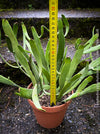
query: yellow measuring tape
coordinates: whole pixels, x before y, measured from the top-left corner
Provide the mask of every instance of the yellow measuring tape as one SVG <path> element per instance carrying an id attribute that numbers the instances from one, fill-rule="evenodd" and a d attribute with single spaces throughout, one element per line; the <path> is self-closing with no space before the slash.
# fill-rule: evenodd
<path id="1" fill-rule="evenodd" d="M 58 0 L 49 0 L 49 17 L 50 33 L 50 104 L 51 106 L 56 105 L 56 68 L 57 52 L 57 28 L 58 12 Z"/>

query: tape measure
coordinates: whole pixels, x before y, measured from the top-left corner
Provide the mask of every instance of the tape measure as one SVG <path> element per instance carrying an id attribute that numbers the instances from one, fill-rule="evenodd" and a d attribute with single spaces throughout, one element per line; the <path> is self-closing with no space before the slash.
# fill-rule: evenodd
<path id="1" fill-rule="evenodd" d="M 56 105 L 56 69 L 57 53 L 57 29 L 58 13 L 58 0 L 49 0 L 49 18 L 50 34 L 50 104 L 51 106 Z"/>

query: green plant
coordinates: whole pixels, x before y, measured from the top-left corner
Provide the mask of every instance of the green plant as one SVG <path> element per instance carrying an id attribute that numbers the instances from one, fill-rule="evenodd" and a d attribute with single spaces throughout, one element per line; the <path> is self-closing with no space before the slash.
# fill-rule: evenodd
<path id="1" fill-rule="evenodd" d="M 42 95 L 47 94 L 45 95 L 50 95 L 50 61 L 49 56 L 50 58 L 50 43 L 49 39 L 48 41 L 45 54 L 42 47 L 40 39 L 44 32 L 44 26 L 41 27 L 41 36 L 38 35 L 33 25 L 31 28 L 32 32 L 32 34 L 34 39 L 31 39 L 28 34 L 25 26 L 23 22 L 22 24 L 23 36 L 23 46 L 21 46 L 18 42 L 17 37 L 18 25 L 14 23 L 13 28 L 12 28 L 7 20 L 3 19 L 2 22 L 3 29 L 5 33 L 8 47 L 10 51 L 14 55 L 17 65 L 18 66 L 13 66 L 5 61 L 5 59 L 0 55 L 3 60 L 10 66 L 16 68 L 18 68 L 30 78 L 33 84 L 34 88 L 34 90 L 32 89 L 28 90 L 27 88 L 20 87 L 20 86 L 16 84 L 8 78 L 3 77 L 5 76 L 0 75 L 0 82 L 6 84 L 14 86 L 16 86 L 21 90 L 18 90 L 15 94 L 25 98 L 32 99 L 35 105 L 38 109 L 43 110 L 39 102 L 39 99 Z M 93 51 L 100 49 L 100 45 L 96 46 L 92 46 L 98 37 L 98 34 L 94 34 L 94 31 L 90 40 L 88 41 L 83 45 L 81 45 L 81 39 L 77 39 L 75 43 L 76 52 L 72 60 L 70 57 L 66 57 L 67 49 L 67 45 L 65 48 L 65 37 L 68 33 L 69 29 L 69 24 L 66 18 L 62 15 L 62 19 L 58 19 L 58 40 L 59 46 L 58 44 L 57 59 L 57 82 L 56 97 L 58 102 L 60 101 L 65 102 L 72 99 L 82 95 L 100 90 L 100 83 L 93 84 L 88 86 L 89 82 L 91 82 L 93 78 L 92 74 L 96 73 L 97 70 L 100 70 L 100 57 L 94 60 L 93 60 L 91 56 Z M 75 72 L 77 68 L 77 67 L 82 60 L 81 61 L 82 56 L 87 53 L 90 53 L 90 57 L 87 59 L 91 59 L 91 63 L 87 62 L 86 66 L 80 71 L 76 74 Z M 70 92 L 75 89 L 74 93 L 65 99 L 63 101 L 61 98 Z M 65 24 L 65 33 L 64 35 L 63 28 Z M 33 60 L 33 56 L 35 58 L 36 62 Z"/>
<path id="2" fill-rule="evenodd" d="M 1 44 L 1 29 L 0 31 L 0 46 Z"/>
<path id="3" fill-rule="evenodd" d="M 32 4 L 28 4 L 28 9 L 30 10 L 34 9 L 33 8 Z"/>

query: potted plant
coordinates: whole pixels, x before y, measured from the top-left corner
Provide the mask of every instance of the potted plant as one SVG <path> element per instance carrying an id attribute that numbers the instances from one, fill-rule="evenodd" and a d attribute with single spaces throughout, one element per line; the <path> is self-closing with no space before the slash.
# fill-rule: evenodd
<path id="1" fill-rule="evenodd" d="M 3 19 L 2 21 L 2 25 L 6 38 L 9 51 L 14 55 L 16 62 L 17 66 L 14 66 L 10 64 L 0 55 L 3 60 L 10 66 L 15 68 L 19 68 L 22 72 L 30 78 L 32 82 L 28 87 L 29 88 L 24 88 L 18 85 L 12 81 L 8 78 L 3 77 L 5 76 L 0 75 L 0 82 L 6 84 L 19 87 L 18 88 L 18 90 L 15 94 L 28 99 L 28 101 L 32 107 L 37 119 L 38 123 L 42 126 L 46 128 L 53 128 L 58 126 L 62 122 L 65 113 L 69 104 L 70 104 L 71 100 L 82 95 L 100 90 L 100 83 L 91 84 L 89 85 L 93 78 L 92 74 L 95 74 L 97 70 L 100 70 L 100 57 L 94 60 L 93 60 L 92 56 L 92 52 L 97 50 L 100 49 L 100 45 L 96 46 L 92 46 L 98 37 L 98 34 L 94 34 L 94 30 L 93 29 L 93 34 L 90 40 L 89 40 L 83 45 L 81 44 L 81 40 L 80 38 L 76 40 L 75 44 L 75 48 L 76 50 L 73 59 L 69 58 L 71 57 L 66 57 L 67 49 L 67 45 L 65 48 L 65 37 L 68 33 L 69 29 L 69 24 L 66 18 L 62 14 L 62 19 L 58 19 L 58 40 L 57 61 L 57 78 L 56 87 L 57 85 L 56 94 L 56 99 L 58 106 L 55 106 L 51 107 L 47 102 L 46 106 L 41 106 L 41 102 L 45 101 L 45 103 L 49 100 L 50 96 L 50 58 L 49 60 L 50 54 L 50 41 L 48 41 L 46 49 L 46 51 L 43 50 L 40 39 L 43 34 L 44 28 L 48 29 L 42 25 L 41 30 L 41 36 L 38 35 L 37 32 L 33 26 L 31 27 L 33 38 L 33 39 L 30 38 L 27 32 L 27 30 L 23 22 L 22 24 L 23 38 L 23 46 L 19 44 L 18 40 L 17 39 L 17 34 L 18 28 L 17 24 L 14 24 L 12 28 L 7 20 Z M 87 61 L 85 66 L 79 71 L 76 73 L 77 68 L 78 66 L 82 61 L 82 56 L 87 53 L 91 55 L 87 58 L 91 60 L 91 62 Z M 64 36 L 63 28 L 65 24 L 65 34 Z M 83 59 L 86 60 L 88 59 Z"/>

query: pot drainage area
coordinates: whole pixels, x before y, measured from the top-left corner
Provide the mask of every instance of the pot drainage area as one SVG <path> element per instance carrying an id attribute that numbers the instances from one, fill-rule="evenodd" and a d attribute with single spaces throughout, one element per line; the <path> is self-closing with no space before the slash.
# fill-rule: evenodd
<path id="1" fill-rule="evenodd" d="M 17 88 L 10 86 L 0 84 L 0 134 L 62 134 L 99 134 L 100 130 L 100 106 L 97 106 L 97 97 L 96 93 L 92 93 L 88 95 L 84 95 L 83 97 L 74 99 L 69 106 L 64 119 L 61 125 L 56 128 L 52 129 L 46 129 L 40 126 L 36 120 L 36 119 L 32 110 L 26 99 L 21 98 L 15 95 L 14 93 L 17 89 Z M 94 27 L 95 25 L 96 29 L 100 29 L 100 9 L 96 10 L 92 9 L 93 10 L 85 9 L 81 10 L 81 9 L 76 10 L 70 9 L 72 10 L 60 9 L 59 12 L 59 19 L 61 16 L 61 14 L 64 14 L 69 21 L 70 27 L 70 31 L 68 37 L 67 39 L 66 37 L 66 44 L 68 47 L 68 52 L 66 56 L 70 56 L 72 58 L 75 52 L 74 43 L 77 37 L 81 37 L 83 39 L 83 43 L 84 42 L 88 41 L 86 40 L 91 37 L 93 25 Z M 49 13 L 47 9 L 39 10 L 42 8 L 38 9 L 30 10 L 16 10 L 8 11 L 2 10 L 0 13 L 0 27 L 2 35 L 1 37 L 2 37 L 0 41 L 0 52 L 5 59 L 9 62 L 15 65 L 15 61 L 13 55 L 8 51 L 7 46 L 5 42 L 4 36 L 2 32 L 2 27 L 1 22 L 3 18 L 5 18 L 9 20 L 12 25 L 16 20 L 19 24 L 22 20 L 23 21 L 27 27 L 27 28 L 32 25 L 34 24 L 34 25 L 39 33 L 40 31 L 40 26 L 43 24 L 47 26 L 48 28 L 49 20 Z M 18 84 L 24 87 L 28 87 L 27 86 L 30 82 L 29 78 L 25 77 L 19 70 L 13 69 L 12 69 L 6 65 L 0 57 L 0 75 L 8 76 Z M 45 34 L 43 39 L 42 40 L 42 45 L 44 50 L 44 52 L 46 47 L 48 34 Z M 94 53 L 94 59 L 97 55 L 97 53 Z M 20 30 L 19 28 L 19 33 L 21 33 Z M 96 80 L 96 75 L 95 77 L 95 82 Z M 39 31 L 38 29 L 39 26 Z M 87 56 L 86 54 L 85 57 Z"/>

